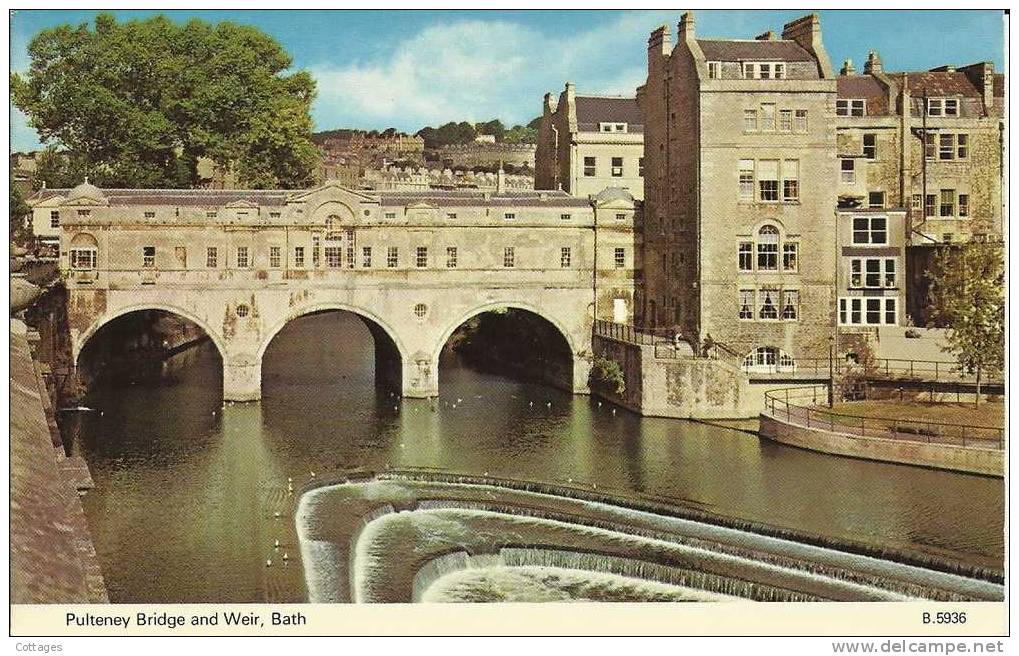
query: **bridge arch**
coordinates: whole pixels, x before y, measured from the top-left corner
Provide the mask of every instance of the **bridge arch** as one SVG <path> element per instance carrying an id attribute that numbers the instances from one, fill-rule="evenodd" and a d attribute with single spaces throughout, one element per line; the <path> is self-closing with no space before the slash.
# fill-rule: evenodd
<path id="1" fill-rule="evenodd" d="M 222 361 L 227 363 L 227 351 L 223 337 L 203 318 L 184 308 L 170 304 L 153 303 L 149 302 L 122 307 L 105 313 L 96 320 L 83 332 L 73 340 L 72 355 L 76 366 L 85 345 L 102 327 L 119 318 L 135 312 L 146 311 L 163 311 L 187 320 L 201 328 L 214 344 Z"/>
<path id="2" fill-rule="evenodd" d="M 471 319 L 483 313 L 506 308 L 523 310 L 539 317 L 551 324 L 563 338 L 569 348 L 571 355 L 576 356 L 578 352 L 576 340 L 559 320 L 551 316 L 536 306 L 525 302 L 513 301 L 500 301 L 487 303 L 476 307 L 462 315 L 444 329 L 433 352 L 433 361 L 437 362 L 443 348 L 453 334 L 458 328 Z"/>
<path id="3" fill-rule="evenodd" d="M 344 311 L 354 314 L 375 324 L 387 335 L 396 347 L 403 362 L 409 361 L 407 350 L 397 331 L 391 325 L 378 315 L 362 307 L 340 302 L 323 302 L 301 306 L 296 312 L 288 313 L 282 320 L 278 321 L 267 330 L 257 353 L 257 359 L 261 361 L 272 340 L 291 322 L 301 317 L 316 313 L 334 311 Z"/>

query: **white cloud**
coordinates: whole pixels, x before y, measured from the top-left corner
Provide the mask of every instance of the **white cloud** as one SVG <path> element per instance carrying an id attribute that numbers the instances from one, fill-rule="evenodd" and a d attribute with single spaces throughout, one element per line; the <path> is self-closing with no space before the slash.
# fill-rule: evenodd
<path id="1" fill-rule="evenodd" d="M 652 29 L 663 22 L 675 22 L 675 12 L 639 12 L 612 15 L 602 26 L 567 34 L 545 34 L 533 28 L 500 20 L 467 20 L 426 28 L 412 38 L 395 46 L 388 58 L 376 62 L 341 65 L 331 62 L 310 67 L 320 89 L 314 112 L 318 130 L 339 127 L 397 127 L 408 131 L 449 121 L 500 119 L 509 124 L 526 122 L 540 114 L 544 92 L 558 93 L 566 81 L 574 81 L 580 92 L 631 95 L 644 79 L 646 38 Z"/>

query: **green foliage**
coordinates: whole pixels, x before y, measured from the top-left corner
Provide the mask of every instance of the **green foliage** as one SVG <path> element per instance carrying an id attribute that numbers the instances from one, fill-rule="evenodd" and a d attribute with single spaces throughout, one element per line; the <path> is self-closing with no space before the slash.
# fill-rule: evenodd
<path id="1" fill-rule="evenodd" d="M 467 122 L 449 122 L 437 128 L 425 127 L 416 134 L 424 139 L 426 148 L 435 149 L 447 145 L 471 143 L 476 138 L 477 134 L 474 126 Z"/>
<path id="2" fill-rule="evenodd" d="M 506 130 L 506 128 L 500 120 L 495 119 L 490 121 L 476 124 L 475 128 L 479 135 L 491 135 L 495 137 L 497 141 L 501 141 Z"/>
<path id="3" fill-rule="evenodd" d="M 526 126 L 517 125 L 506 131 L 503 137 L 503 142 L 508 143 L 536 143 L 537 139 L 537 129 Z"/>
<path id="4" fill-rule="evenodd" d="M 20 188 L 11 175 L 10 180 L 10 197 L 9 216 L 10 240 L 14 243 L 21 245 L 27 244 L 31 239 L 31 231 L 28 218 L 31 211 Z"/>
<path id="5" fill-rule="evenodd" d="M 1004 367 L 1004 346 L 1005 314 L 1003 245 L 999 244 L 974 242 L 957 247 L 944 247 L 936 256 L 928 276 L 930 284 L 928 307 L 929 316 L 937 325 L 949 328 L 946 351 L 952 353 L 965 371 L 977 373 L 978 379 L 977 397 L 979 401 L 979 379 L 981 375 L 1000 373 Z"/>
<path id="6" fill-rule="evenodd" d="M 613 392 L 618 395 L 622 395 L 625 391 L 625 376 L 619 363 L 614 360 L 600 356 L 594 356 L 592 363 L 592 367 L 589 376 L 589 384 L 598 388 Z"/>
<path id="7" fill-rule="evenodd" d="M 60 145 L 72 152 L 96 183 L 107 186 L 152 187 L 184 187 L 198 184 L 197 159 L 205 156 L 221 166 L 234 166 L 242 181 L 250 186 L 299 187 L 311 183 L 318 155 L 311 142 L 310 107 L 316 88 L 308 72 L 287 73 L 293 61 L 277 42 L 256 28 L 224 22 L 213 25 L 196 19 L 180 25 L 162 16 L 119 23 L 109 14 L 99 14 L 92 29 L 87 25 L 63 25 L 38 32 L 28 46 L 32 64 L 27 75 L 11 74 L 13 103 L 27 114 L 44 143 Z"/>

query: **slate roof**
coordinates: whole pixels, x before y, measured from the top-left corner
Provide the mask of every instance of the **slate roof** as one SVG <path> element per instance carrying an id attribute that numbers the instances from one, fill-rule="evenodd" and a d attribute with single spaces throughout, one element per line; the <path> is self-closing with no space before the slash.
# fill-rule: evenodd
<path id="1" fill-rule="evenodd" d="M 282 206 L 290 194 L 299 193 L 299 190 L 223 190 L 201 189 L 101 189 L 103 195 L 108 199 L 111 206 L 152 205 L 166 205 L 219 207 L 241 200 L 264 206 Z M 58 196 L 68 196 L 70 189 L 42 188 L 28 199 L 33 200 L 43 200 Z"/>
<path id="2" fill-rule="evenodd" d="M 837 81 L 837 98 L 842 99 L 866 99 L 866 114 L 869 116 L 888 115 L 888 93 L 883 84 L 871 75 L 850 75 L 848 76 L 838 76 Z"/>
<path id="3" fill-rule="evenodd" d="M 598 124 L 602 122 L 627 123 L 629 132 L 641 132 L 643 127 L 643 115 L 635 98 L 626 97 L 583 96 L 575 96 L 576 117 L 579 128 L 597 130 Z"/>
<path id="4" fill-rule="evenodd" d="M 955 96 L 982 98 L 982 92 L 966 74 L 957 71 L 953 72 L 943 71 L 926 71 L 924 72 L 904 72 L 911 95 L 916 96 L 926 95 L 930 97 Z M 901 79 L 902 73 L 889 73 L 894 78 Z"/>
<path id="5" fill-rule="evenodd" d="M 791 40 L 730 40 L 698 39 L 697 41 L 707 61 L 749 61 L 758 60 L 797 61 L 810 62 L 814 61 L 814 57 L 797 43 Z"/>
<path id="6" fill-rule="evenodd" d="M 590 207 L 589 199 L 574 197 L 561 190 L 537 191 L 509 191 L 499 194 L 489 194 L 486 201 L 486 192 L 429 190 L 427 191 L 384 191 L 378 193 L 382 206 L 397 207 L 419 202 L 427 202 L 442 207 L 450 207 L 455 206 L 464 207 L 494 205 L 501 206 Z"/>

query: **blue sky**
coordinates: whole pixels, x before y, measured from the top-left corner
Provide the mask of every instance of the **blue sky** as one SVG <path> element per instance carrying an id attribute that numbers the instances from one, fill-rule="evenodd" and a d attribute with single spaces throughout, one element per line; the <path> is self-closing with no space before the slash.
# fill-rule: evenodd
<path id="1" fill-rule="evenodd" d="M 179 21 L 195 16 L 211 22 L 227 20 L 255 25 L 276 38 L 293 57 L 295 67 L 309 70 L 318 82 L 318 96 L 312 112 L 317 129 L 394 127 L 408 131 L 452 120 L 480 121 L 496 117 L 508 124 L 523 123 L 540 114 L 543 93 L 558 93 L 567 79 L 585 93 L 631 94 L 645 77 L 647 35 L 657 26 L 667 22 L 674 30 L 682 10 L 618 11 L 592 10 L 528 11 L 113 11 L 122 20 L 163 13 Z M 987 59 L 1004 71 L 1002 15 L 1000 11 L 856 11 L 820 10 L 824 42 L 835 67 L 848 57 L 861 68 L 869 49 L 879 50 L 886 70 L 925 69 L 949 63 L 959 66 Z M 806 12 L 799 10 L 737 11 L 696 11 L 697 36 L 750 38 L 770 28 L 780 33 L 783 24 Z M 40 10 L 11 12 L 11 70 L 22 71 L 28 68 L 27 44 L 36 31 L 59 24 L 91 22 L 97 11 Z M 27 150 L 40 146 L 37 137 L 19 111 L 11 109 L 12 149 Z"/>

